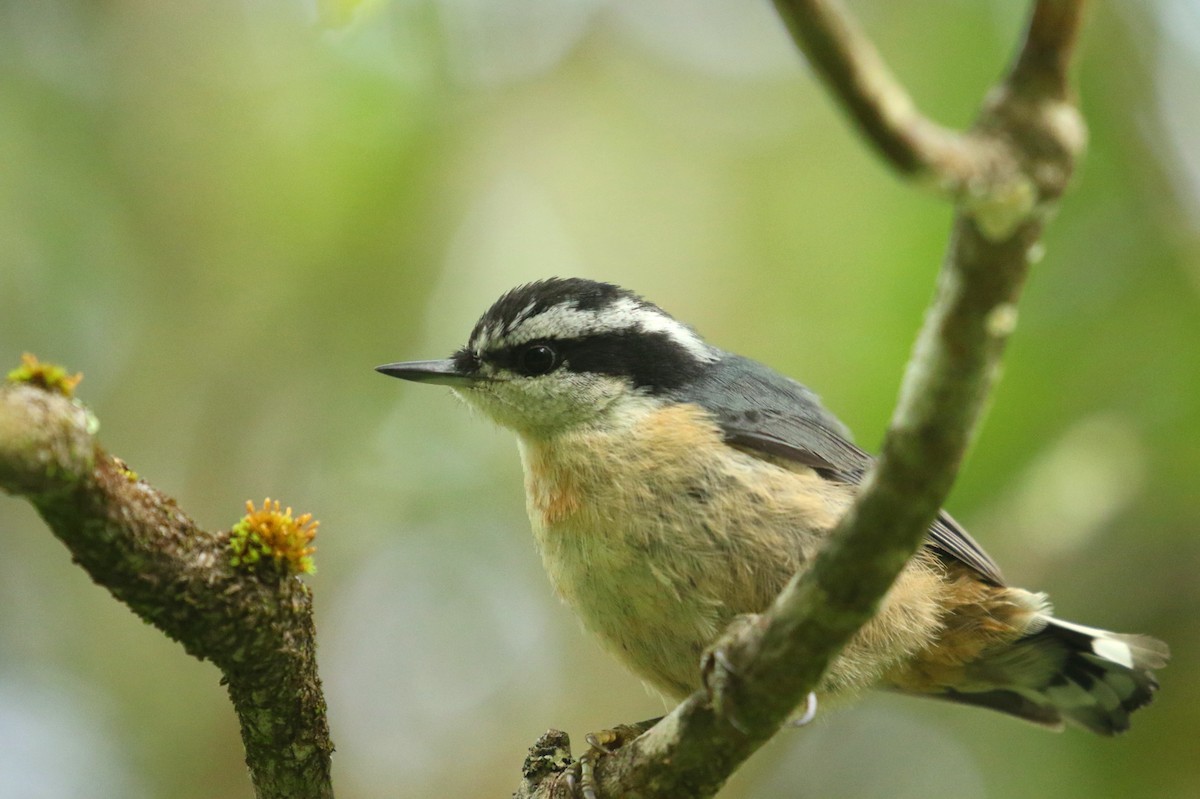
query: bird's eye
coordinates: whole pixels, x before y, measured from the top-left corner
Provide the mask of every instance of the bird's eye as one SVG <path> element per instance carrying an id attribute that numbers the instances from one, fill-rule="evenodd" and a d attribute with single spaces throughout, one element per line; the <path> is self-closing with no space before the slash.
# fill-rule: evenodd
<path id="1" fill-rule="evenodd" d="M 523 374 L 529 376 L 537 376 L 547 374 L 559 365 L 558 356 L 554 349 L 544 343 L 536 343 L 527 346 L 520 351 L 517 358 L 517 368 Z"/>

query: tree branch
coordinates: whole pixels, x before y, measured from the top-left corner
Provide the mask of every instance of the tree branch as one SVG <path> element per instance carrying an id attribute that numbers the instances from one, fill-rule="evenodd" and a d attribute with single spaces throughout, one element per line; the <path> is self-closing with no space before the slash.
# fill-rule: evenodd
<path id="1" fill-rule="evenodd" d="M 906 177 L 934 179 L 934 183 L 947 193 L 957 195 L 977 176 L 982 167 L 982 155 L 975 151 L 971 140 L 957 132 L 943 127 L 923 116 L 907 91 L 891 73 L 874 45 L 837 0 L 775 0 L 776 7 L 791 34 L 813 68 L 865 137 L 896 170 Z"/>
<path id="2" fill-rule="evenodd" d="M 182 644 L 192 656 L 213 661 L 221 670 L 241 726 L 252 781 L 260 799 L 331 798 L 329 739 L 322 692 L 317 674 L 311 592 L 298 578 L 277 569 L 232 566 L 229 531 L 213 535 L 198 528 L 174 503 L 99 448 L 94 439 L 97 421 L 85 407 L 52 389 L 20 382 L 0 385 L 0 490 L 26 497 L 89 575 L 142 618 Z"/>
<path id="3" fill-rule="evenodd" d="M 956 217 L 935 295 L 915 345 L 880 456 L 852 506 L 811 568 L 795 577 L 758 622 L 727 633 L 719 644 L 721 656 L 707 659 L 706 690 L 693 694 L 651 730 L 598 763 L 596 775 L 601 795 L 609 797 L 712 797 L 738 765 L 777 731 L 859 627 L 872 616 L 881 597 L 922 542 L 947 495 L 998 372 L 1001 354 L 1016 322 L 1016 304 L 1045 223 L 1066 185 L 1085 143 L 1085 126 L 1073 103 L 1066 75 L 1082 20 L 1083 0 L 1035 1 L 1022 45 L 1007 77 L 988 95 L 976 124 L 966 133 L 947 132 L 922 118 L 864 35 L 833 0 L 776 0 L 800 46 L 867 137 L 903 174 L 927 173 L 957 196 Z M 529 775 L 516 797 L 552 797 L 562 771 Z"/>

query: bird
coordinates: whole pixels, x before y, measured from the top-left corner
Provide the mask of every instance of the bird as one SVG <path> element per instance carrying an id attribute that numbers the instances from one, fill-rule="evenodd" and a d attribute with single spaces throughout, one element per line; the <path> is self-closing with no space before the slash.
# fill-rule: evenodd
<path id="1" fill-rule="evenodd" d="M 399 362 L 376 367 L 385 376 L 449 387 L 464 403 L 517 435 L 532 534 L 552 587 L 603 646 L 667 699 L 681 700 L 702 686 L 701 659 L 729 625 L 764 612 L 792 576 L 808 568 L 853 499 L 873 460 L 809 388 L 754 360 L 720 349 L 652 302 L 610 282 L 558 277 L 522 284 L 500 296 L 476 322 L 465 345 L 447 359 Z M 985 708 L 1056 730 L 1070 724 L 1103 736 L 1128 729 L 1131 713 L 1148 704 L 1159 687 L 1153 672 L 1170 658 L 1167 644 L 1148 636 L 1116 633 L 1057 619 L 1045 594 L 1009 585 L 992 557 L 944 510 L 880 604 L 876 613 L 830 664 L 815 691 L 822 701 L 849 699 L 870 688 Z"/>

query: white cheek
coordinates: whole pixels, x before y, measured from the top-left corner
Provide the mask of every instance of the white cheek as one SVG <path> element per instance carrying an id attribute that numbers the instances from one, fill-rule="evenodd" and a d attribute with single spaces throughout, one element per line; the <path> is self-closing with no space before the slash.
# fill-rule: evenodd
<path id="1" fill-rule="evenodd" d="M 520 433 L 539 435 L 549 435 L 593 420 L 605 412 L 616 399 L 629 393 L 629 387 L 620 379 L 596 375 L 582 375 L 560 372 L 545 377 L 497 382 L 457 392 L 468 403 L 496 422 Z"/>

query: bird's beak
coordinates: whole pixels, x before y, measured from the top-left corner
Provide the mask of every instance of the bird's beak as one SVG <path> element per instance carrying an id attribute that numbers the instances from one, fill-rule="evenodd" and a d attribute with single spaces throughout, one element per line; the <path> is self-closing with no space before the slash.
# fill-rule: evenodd
<path id="1" fill-rule="evenodd" d="M 477 377 L 460 369 L 452 359 L 413 361 L 388 364 L 376 367 L 376 371 L 386 375 L 416 382 L 457 387 L 467 387 L 479 381 Z"/>

